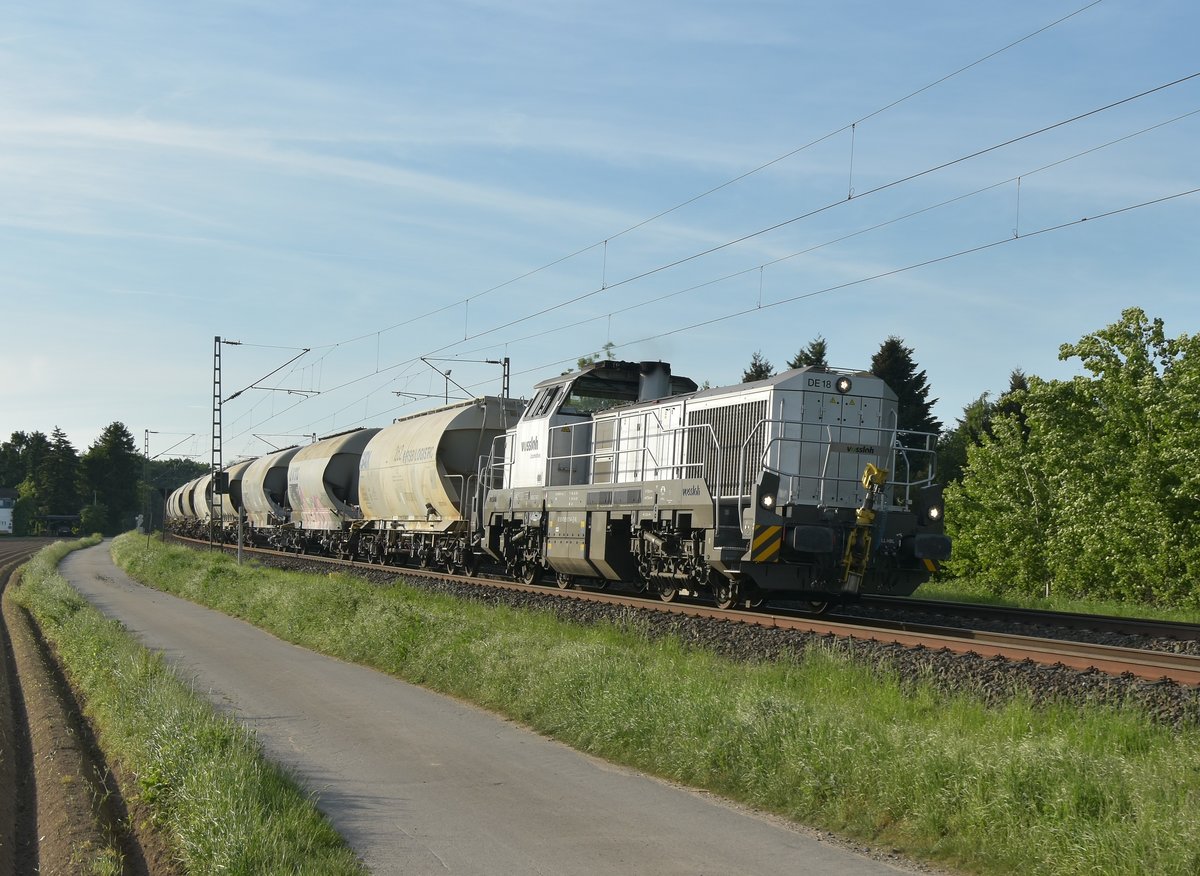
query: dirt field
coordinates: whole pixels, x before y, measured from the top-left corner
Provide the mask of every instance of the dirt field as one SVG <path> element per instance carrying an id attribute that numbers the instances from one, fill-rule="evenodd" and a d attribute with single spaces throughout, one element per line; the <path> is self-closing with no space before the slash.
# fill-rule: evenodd
<path id="1" fill-rule="evenodd" d="M 9 580 L 19 563 L 48 542 L 41 539 L 5 539 L 0 542 L 0 583 L 3 621 L 0 625 L 0 788 L 13 788 L 14 794 L 0 794 L 0 873 L 29 874 L 94 873 L 97 860 L 112 862 L 108 872 L 145 876 L 182 873 L 160 837 L 148 829 L 145 814 L 127 804 L 119 771 L 110 769 L 71 689 L 27 613 L 9 597 Z"/>

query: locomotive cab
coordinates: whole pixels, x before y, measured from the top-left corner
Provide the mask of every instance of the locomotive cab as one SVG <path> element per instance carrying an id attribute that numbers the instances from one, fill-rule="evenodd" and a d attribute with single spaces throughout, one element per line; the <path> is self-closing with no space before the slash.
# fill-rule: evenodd
<path id="1" fill-rule="evenodd" d="M 669 364 L 658 362 L 639 363 L 605 360 L 567 374 L 536 384 L 534 395 L 517 425 L 507 435 L 509 462 L 503 485 L 508 488 L 581 485 L 591 482 L 592 420 L 596 415 L 611 409 L 645 400 L 695 391 L 697 385 L 688 378 L 671 376 Z"/>

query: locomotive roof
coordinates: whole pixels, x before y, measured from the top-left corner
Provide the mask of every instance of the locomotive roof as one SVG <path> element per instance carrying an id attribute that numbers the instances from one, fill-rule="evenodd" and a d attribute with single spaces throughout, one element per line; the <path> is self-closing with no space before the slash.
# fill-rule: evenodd
<path id="1" fill-rule="evenodd" d="M 756 390 L 774 388 L 784 384 L 792 383 L 800 375 L 808 373 L 815 374 L 826 374 L 836 377 L 867 378 L 873 380 L 880 380 L 877 376 L 868 371 L 832 368 L 817 366 L 806 366 L 801 368 L 788 370 L 764 379 L 719 387 L 714 387 L 692 392 L 677 393 L 693 400 L 729 396 L 733 394 Z M 675 400 L 674 393 L 672 397 L 635 402 L 610 409 L 612 412 L 625 411 L 642 407 L 650 407 Z M 887 392 L 891 391 L 880 381 Z"/>
<path id="2" fill-rule="evenodd" d="M 569 383 L 584 377 L 591 377 L 603 382 L 612 382 L 614 391 L 631 392 L 633 397 L 637 398 L 640 375 L 644 365 L 652 363 L 635 362 L 620 360 L 601 360 L 574 371 L 568 372 L 539 382 L 534 386 L 535 391 L 547 387 Z M 670 375 L 671 396 L 693 392 L 698 388 L 696 382 L 687 377 Z M 669 369 L 669 364 L 659 362 L 651 364 L 663 365 Z"/>

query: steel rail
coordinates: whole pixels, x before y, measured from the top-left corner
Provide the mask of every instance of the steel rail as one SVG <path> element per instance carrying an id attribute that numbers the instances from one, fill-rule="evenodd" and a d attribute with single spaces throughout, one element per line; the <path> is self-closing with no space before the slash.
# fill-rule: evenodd
<path id="1" fill-rule="evenodd" d="M 1200 624 L 1172 621 L 1043 610 L 892 596 L 871 595 L 861 597 L 857 604 L 867 607 L 906 609 L 1033 625 L 1048 626 L 1188 641 L 1200 640 Z"/>

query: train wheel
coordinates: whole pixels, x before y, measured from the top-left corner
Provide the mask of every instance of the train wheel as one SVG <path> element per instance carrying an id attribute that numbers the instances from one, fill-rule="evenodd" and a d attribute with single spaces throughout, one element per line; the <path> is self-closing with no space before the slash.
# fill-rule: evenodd
<path id="1" fill-rule="evenodd" d="M 479 566 L 479 558 L 473 552 L 467 552 L 464 557 L 463 564 L 461 568 L 462 574 L 468 577 L 475 577 L 478 572 Z"/>
<path id="2" fill-rule="evenodd" d="M 575 582 L 573 576 L 560 573 L 556 577 L 556 582 L 559 589 L 568 590 L 574 588 Z"/>
<path id="3" fill-rule="evenodd" d="M 521 579 L 524 583 L 532 585 L 536 582 L 539 576 L 539 568 L 535 563 L 529 562 L 523 566 L 521 574 Z"/>
<path id="4" fill-rule="evenodd" d="M 713 584 L 713 591 L 717 606 L 722 609 L 728 609 L 732 608 L 737 604 L 739 588 L 737 583 L 723 576 L 719 576 L 718 580 Z"/>
<path id="5" fill-rule="evenodd" d="M 829 610 L 830 604 L 828 601 L 809 601 L 807 604 L 807 610 L 816 615 L 820 615 L 825 613 Z"/>
<path id="6" fill-rule="evenodd" d="M 677 598 L 679 591 L 678 587 L 674 585 L 661 585 L 659 591 L 659 598 L 664 602 L 669 603 L 673 602 Z"/>

